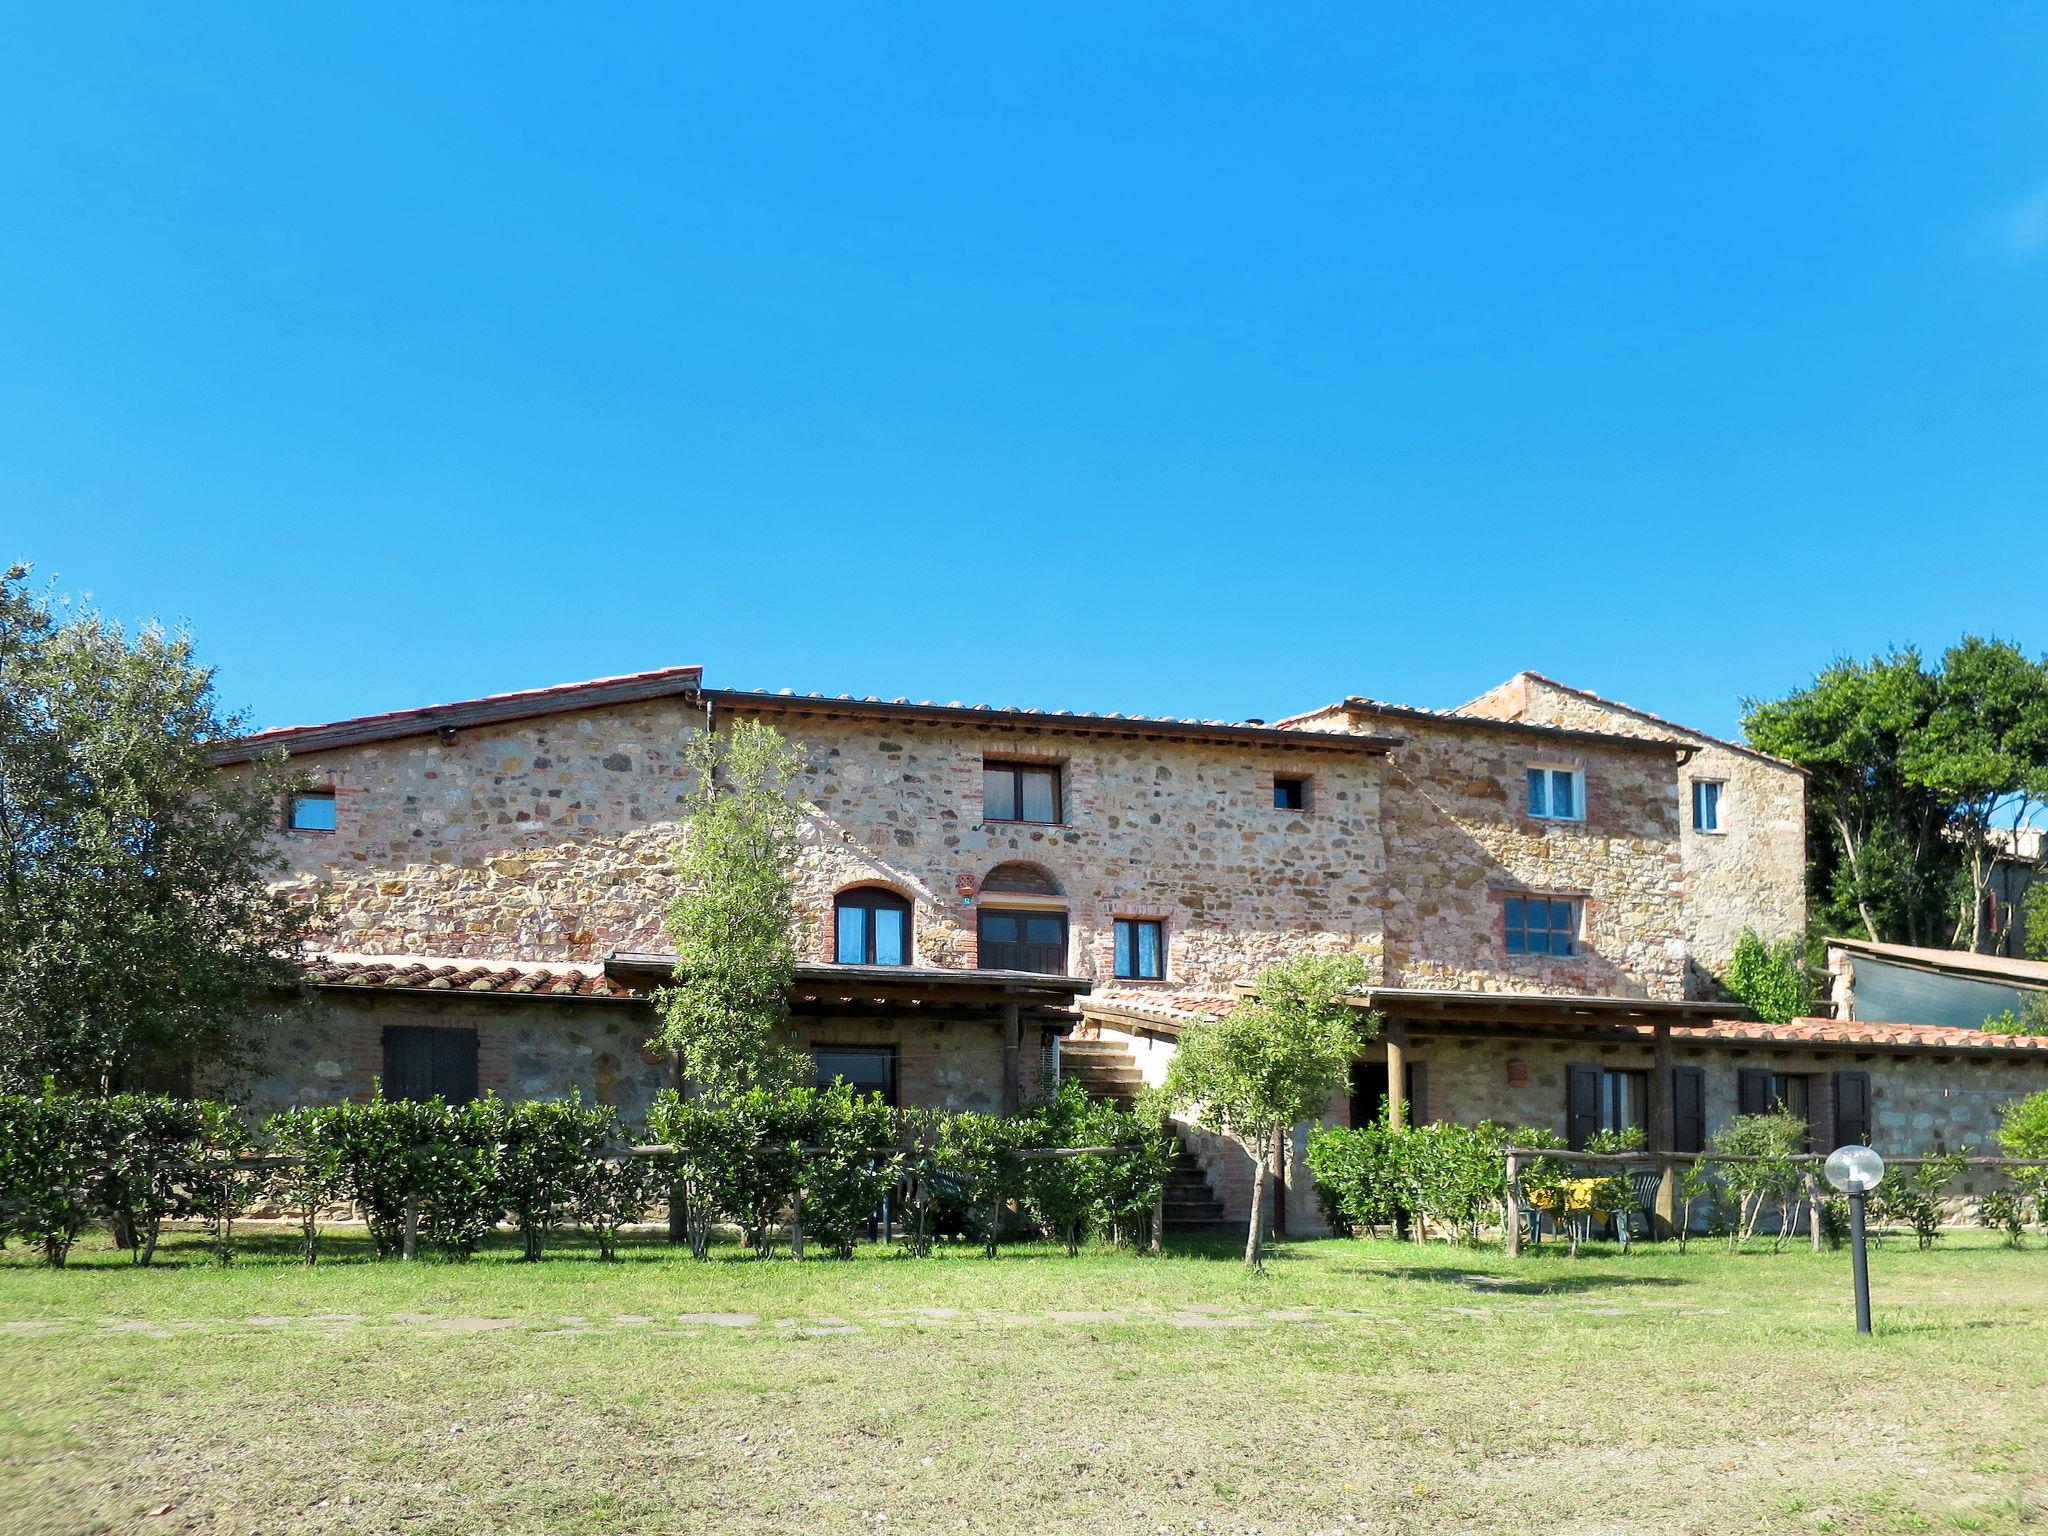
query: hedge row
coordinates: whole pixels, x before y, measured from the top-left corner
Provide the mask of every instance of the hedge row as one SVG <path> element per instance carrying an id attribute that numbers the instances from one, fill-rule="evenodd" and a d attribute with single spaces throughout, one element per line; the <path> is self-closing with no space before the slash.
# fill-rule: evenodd
<path id="1" fill-rule="evenodd" d="M 0 1237 L 32 1241 L 57 1266 L 87 1227 L 106 1222 L 140 1265 L 150 1263 L 165 1220 L 204 1220 L 225 1263 L 235 1217 L 260 1201 L 299 1221 L 307 1263 L 317 1260 L 322 1216 L 342 1204 L 355 1206 L 381 1259 L 422 1246 L 464 1258 L 502 1221 L 520 1229 L 527 1259 L 540 1258 L 549 1230 L 571 1221 L 596 1238 L 602 1257 L 613 1257 L 620 1230 L 662 1204 L 679 1209 L 693 1252 L 702 1257 L 715 1225 L 737 1225 L 762 1255 L 785 1224 L 836 1256 L 848 1256 L 887 1196 L 901 1194 L 899 1217 L 915 1253 L 943 1230 L 972 1233 L 993 1255 L 997 1239 L 1026 1219 L 1073 1250 L 1094 1229 L 1119 1240 L 1142 1232 L 1166 1177 L 1171 1144 L 1161 1129 L 1086 1096 L 1072 1083 L 1027 1114 L 1011 1117 L 894 1108 L 841 1086 L 746 1095 L 716 1105 L 663 1095 L 648 1129 L 672 1152 L 636 1156 L 614 1110 L 568 1101 L 373 1101 L 284 1111 L 251 1130 L 225 1106 L 156 1097 L 0 1096 Z M 1038 1156 L 1044 1149 L 1107 1149 L 1080 1157 Z"/>

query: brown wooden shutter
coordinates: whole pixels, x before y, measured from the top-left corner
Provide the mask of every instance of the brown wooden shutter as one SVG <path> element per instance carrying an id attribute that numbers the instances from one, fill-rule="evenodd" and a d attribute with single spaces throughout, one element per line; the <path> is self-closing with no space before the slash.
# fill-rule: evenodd
<path id="1" fill-rule="evenodd" d="M 1600 1129 L 1600 1102 L 1601 1070 L 1597 1065 L 1575 1064 L 1567 1066 L 1566 1134 L 1569 1146 L 1575 1150 L 1584 1150 L 1589 1138 Z"/>
<path id="2" fill-rule="evenodd" d="M 1411 1062 L 1406 1065 L 1406 1083 L 1408 1102 L 1407 1125 L 1418 1126 L 1429 1123 L 1431 1118 L 1428 1108 L 1428 1077 L 1426 1063 Z"/>
<path id="3" fill-rule="evenodd" d="M 1872 1099 L 1870 1073 L 1863 1071 L 1838 1071 L 1833 1074 L 1834 1119 L 1834 1146 L 1868 1143 L 1872 1129 Z"/>
<path id="4" fill-rule="evenodd" d="M 1768 1113 L 1771 1108 L 1770 1073 L 1767 1069 L 1743 1068 L 1738 1070 L 1738 1113 L 1745 1116 Z"/>
<path id="5" fill-rule="evenodd" d="M 1705 1150 L 1706 1126 L 1703 1070 L 1695 1066 L 1673 1066 L 1672 1099 L 1674 1116 L 1671 1151 L 1696 1154 Z"/>

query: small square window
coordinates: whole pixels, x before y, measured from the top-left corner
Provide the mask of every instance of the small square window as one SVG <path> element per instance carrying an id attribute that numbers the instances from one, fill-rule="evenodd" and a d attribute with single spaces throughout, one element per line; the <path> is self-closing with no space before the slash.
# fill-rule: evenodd
<path id="1" fill-rule="evenodd" d="M 1308 808 L 1309 792 L 1309 780 L 1298 777 L 1275 776 L 1273 783 L 1273 804 L 1276 809 L 1294 811 L 1304 811 Z"/>
<path id="2" fill-rule="evenodd" d="M 1062 821 L 1060 771 L 1058 766 L 985 762 L 983 819 L 987 821 L 1056 824 Z"/>
<path id="3" fill-rule="evenodd" d="M 1720 832 L 1722 828 L 1722 812 L 1723 784 L 1718 781 L 1699 780 L 1693 782 L 1693 822 L 1695 830 L 1701 832 Z"/>
<path id="4" fill-rule="evenodd" d="M 287 828 L 293 831 L 330 832 L 336 830 L 336 798 L 333 790 L 317 790 L 294 795 L 288 805 Z"/>
<path id="5" fill-rule="evenodd" d="M 1114 925 L 1114 971 L 1117 978 L 1156 980 L 1164 977 L 1165 945 L 1162 922 L 1155 920 L 1116 919 Z"/>
<path id="6" fill-rule="evenodd" d="M 1577 770 L 1541 767 L 1527 769 L 1527 807 L 1529 815 L 1543 819 L 1579 821 L 1584 819 L 1583 774 Z"/>
<path id="7" fill-rule="evenodd" d="M 1569 898 L 1509 897 L 1503 902 L 1505 945 L 1508 954 L 1571 956 L 1577 954 L 1580 902 Z"/>

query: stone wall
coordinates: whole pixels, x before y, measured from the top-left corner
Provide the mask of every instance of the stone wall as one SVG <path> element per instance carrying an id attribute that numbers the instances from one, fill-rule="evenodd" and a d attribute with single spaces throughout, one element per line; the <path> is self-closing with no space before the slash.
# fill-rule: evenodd
<path id="1" fill-rule="evenodd" d="M 324 991 L 291 1014 L 260 1043 L 262 1062 L 242 1102 L 258 1118 L 291 1107 L 368 1099 L 383 1068 L 383 1030 L 388 1026 L 472 1027 L 478 1033 L 478 1088 L 509 1099 L 553 1099 L 578 1090 L 586 1101 L 615 1107 L 629 1127 L 641 1125 L 657 1093 L 670 1082 L 664 1056 L 645 1047 L 658 1024 L 652 1007 L 640 1003 L 419 998 L 408 994 L 352 995 Z M 1001 1026 L 982 1019 L 890 1021 L 800 1015 L 792 1021 L 792 1040 L 800 1045 L 887 1045 L 896 1050 L 899 1103 L 908 1106 L 993 1111 L 1000 1108 L 1002 1057 Z M 1027 1103 L 1042 1087 L 1040 1030 L 1026 1026 L 1019 1078 Z"/>
<path id="2" fill-rule="evenodd" d="M 1695 979 L 1695 992 L 1709 991 L 1712 979 L 1725 973 L 1737 939 L 1746 923 L 1773 942 L 1802 936 L 1806 925 L 1806 808 L 1804 775 L 1792 766 L 1525 672 L 1463 707 L 1462 713 L 1540 724 L 1680 740 L 1696 748 L 1696 755 L 1674 773 L 1685 880 L 1683 927 L 1694 962 L 1704 976 Z M 1720 832 L 1702 832 L 1692 825 L 1692 784 L 1702 779 L 1723 783 Z"/>
<path id="3" fill-rule="evenodd" d="M 1989 1057 L 1770 1049 L 1746 1050 L 1678 1044 L 1674 1049 L 1675 1064 L 1701 1068 L 1709 1138 L 1738 1114 L 1737 1075 L 1744 1067 L 1811 1076 L 1813 1118 L 1823 1127 L 1833 1123 L 1831 1074 L 1844 1069 L 1869 1073 L 1873 1102 L 1872 1142 L 1883 1154 L 1909 1156 L 1974 1147 L 1994 1155 L 1999 1111 L 2019 1097 L 2048 1088 L 2048 1062 Z M 1617 1070 L 1652 1070 L 1653 1054 L 1646 1045 L 1461 1039 L 1412 1034 L 1410 1053 L 1425 1068 L 1424 1115 L 1466 1124 L 1488 1118 L 1502 1124 L 1566 1132 L 1566 1067 L 1585 1062 Z"/>
<path id="4" fill-rule="evenodd" d="M 1403 739 L 1388 761 L 1381 797 L 1381 827 L 1386 850 L 1386 981 L 1395 986 L 1676 998 L 1684 995 L 1687 958 L 1681 923 L 1683 879 L 1669 756 L 1627 744 L 1545 739 L 1534 733 L 1464 721 L 1338 711 L 1305 720 L 1302 728 L 1395 734 Z M 1582 944 L 1574 957 L 1510 955 L 1505 947 L 1502 900 L 1526 892 L 1575 897 L 1583 903 Z M 1583 772 L 1584 820 L 1554 822 L 1527 815 L 1526 771 L 1535 765 Z"/>
<path id="5" fill-rule="evenodd" d="M 984 730 L 949 725 L 777 717 L 810 756 L 800 874 L 807 958 L 832 959 L 831 898 L 850 884 L 882 884 L 912 899 L 920 964 L 974 966 L 979 882 L 998 863 L 1035 864 L 1061 886 L 1071 924 L 1070 971 L 1095 974 L 1103 990 L 1223 990 L 1275 959 L 1304 950 L 1362 950 L 1376 966 L 1380 948 L 1379 760 L 1365 755 Z M 660 917 L 676 886 L 671 864 L 690 781 L 683 754 L 701 716 L 673 700 L 596 709 L 464 732 L 445 745 L 432 736 L 305 754 L 297 764 L 337 791 L 334 833 L 282 833 L 293 887 L 317 904 L 320 942 L 347 952 L 588 961 L 616 948 L 666 949 Z M 1057 762 L 1065 778 L 1065 825 L 996 824 L 982 819 L 983 757 Z M 1161 918 L 1167 926 L 1168 974 L 1163 983 L 1113 981 L 1112 922 L 1115 917 Z M 1287 813 L 1271 806 L 1275 773 L 1311 779 L 1311 810 Z"/>

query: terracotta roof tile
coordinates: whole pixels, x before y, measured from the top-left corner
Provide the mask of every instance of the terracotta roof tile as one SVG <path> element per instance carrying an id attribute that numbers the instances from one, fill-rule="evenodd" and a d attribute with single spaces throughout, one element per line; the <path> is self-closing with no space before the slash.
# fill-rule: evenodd
<path id="1" fill-rule="evenodd" d="M 494 995 L 615 999 L 643 999 L 649 994 L 607 978 L 602 972 L 579 968 L 527 965 L 480 965 L 473 962 L 440 960 L 429 957 L 414 960 L 317 955 L 303 963 L 307 980 L 317 987 L 400 991 L 463 992 Z"/>
<path id="2" fill-rule="evenodd" d="M 1783 1024 L 1723 1019 L 1704 1026 L 1673 1026 L 1673 1039 L 1703 1039 L 1781 1044 L 1813 1044 L 1833 1046 L 1864 1046 L 1880 1049 L 1890 1046 L 1967 1050 L 2015 1050 L 2048 1052 L 2048 1037 L 1998 1035 L 1974 1027 L 1810 1018 L 1802 1018 Z"/>

